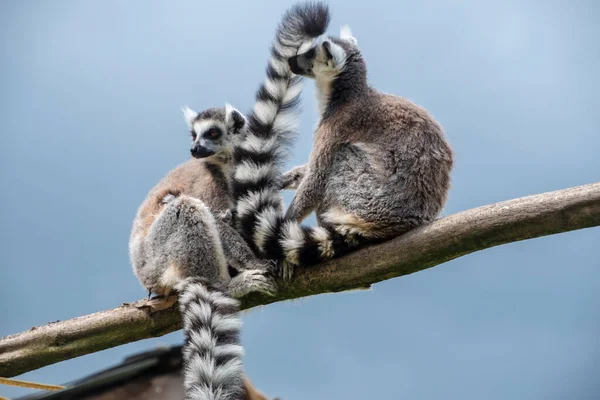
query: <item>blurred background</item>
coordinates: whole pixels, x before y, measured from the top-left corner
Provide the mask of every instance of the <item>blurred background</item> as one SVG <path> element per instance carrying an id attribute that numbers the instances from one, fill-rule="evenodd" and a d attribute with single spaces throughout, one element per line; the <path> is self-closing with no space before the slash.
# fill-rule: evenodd
<path id="1" fill-rule="evenodd" d="M 172 168 L 189 158 L 189 136 L 179 108 L 186 104 L 197 110 L 229 103 L 248 111 L 265 67 L 276 24 L 292 1 L 57 1 L 0 1 L 0 236 L 0 336 L 110 308 L 146 296 L 131 271 L 126 247 L 135 211 L 151 187 Z M 246 367 L 253 382 L 268 394 L 288 400 L 393 398 L 428 399 L 597 399 L 600 394 L 600 293 L 599 228 L 595 228 L 491 248 L 422 272 L 374 285 L 373 290 L 320 296 L 275 304 L 245 313 L 243 341 L 247 349 Z M 456 153 L 453 186 L 444 215 L 503 200 L 595 182 L 600 179 L 600 74 L 600 3 L 589 1 L 378 1 L 330 0 L 333 17 L 329 32 L 337 36 L 340 25 L 349 23 L 368 62 L 370 83 L 381 90 L 406 97 L 427 108 L 441 122 Z M 58 385 L 120 362 L 123 357 L 162 344 L 181 344 L 181 331 L 156 339 L 146 340 L 56 364 L 22 375 L 23 379 Z M 308 80 L 304 94 L 301 131 L 290 166 L 306 162 L 317 117 L 313 83 Z M 0 385 L 0 395 L 15 397 L 31 391 Z"/>

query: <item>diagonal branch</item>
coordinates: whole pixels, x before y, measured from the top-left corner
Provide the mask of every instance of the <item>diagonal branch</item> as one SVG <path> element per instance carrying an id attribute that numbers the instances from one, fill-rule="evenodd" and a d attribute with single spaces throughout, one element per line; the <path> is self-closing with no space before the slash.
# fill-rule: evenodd
<path id="1" fill-rule="evenodd" d="M 282 284 L 276 297 L 266 297 L 254 294 L 244 298 L 243 307 L 248 308 L 273 302 L 325 293 L 368 287 L 374 283 L 426 269 L 470 253 L 503 244 L 600 225 L 600 182 L 592 184 L 520 198 L 477 208 L 451 215 L 382 244 L 371 246 L 313 268 L 299 271 L 291 284 Z M 0 339 L 0 376 L 11 377 L 58 362 L 142 339 L 164 335 L 180 328 L 178 312 L 173 308 L 150 315 L 143 309 L 137 308 L 139 302 L 65 321 L 53 323 Z"/>

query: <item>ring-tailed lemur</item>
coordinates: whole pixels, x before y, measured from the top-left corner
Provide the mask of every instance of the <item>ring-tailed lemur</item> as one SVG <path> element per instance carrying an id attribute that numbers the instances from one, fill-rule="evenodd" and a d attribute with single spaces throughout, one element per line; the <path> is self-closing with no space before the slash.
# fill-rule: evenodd
<path id="1" fill-rule="evenodd" d="M 242 114 L 229 105 L 224 109 L 209 109 L 198 114 L 188 108 L 184 109 L 184 115 L 191 129 L 193 141 L 191 152 L 195 158 L 176 168 L 154 187 L 138 211 L 130 237 L 130 254 L 135 274 L 144 287 L 157 294 L 167 296 L 173 288 L 178 292 L 187 340 L 184 379 L 188 398 L 237 400 L 242 392 L 241 355 L 237 343 L 221 342 L 218 335 L 232 334 L 231 341 L 238 337 L 233 298 L 256 290 L 269 293 L 273 291 L 273 281 L 266 275 L 268 262 L 257 259 L 242 238 L 223 218 L 214 216 L 227 214 L 233 204 L 233 192 L 230 186 L 233 170 L 232 152 L 245 136 L 249 124 L 252 133 L 236 151 L 236 162 L 245 163 L 244 153 L 262 152 L 273 166 L 281 159 L 288 135 L 293 132 L 300 90 L 299 79 L 292 78 L 286 58 L 297 53 L 300 45 L 322 34 L 327 29 L 328 15 L 320 8 L 298 7 L 286 14 L 278 29 L 265 82 L 258 91 L 257 102 L 248 124 Z M 260 398 L 246 380 L 245 396 Z M 167 306 L 169 302 L 148 303 L 155 309 Z M 240 272 L 232 277 L 226 263 Z M 226 311 L 219 310 L 219 302 L 229 305 Z M 236 175 L 235 182 L 244 182 L 244 176 Z M 206 345 L 213 353 L 206 353 Z"/>
<path id="2" fill-rule="evenodd" d="M 143 286 L 153 293 L 165 298 L 177 282 L 188 277 L 205 277 L 207 273 L 225 284 L 231 279 L 231 289 L 236 298 L 256 289 L 268 293 L 274 291 L 274 284 L 268 274 L 268 263 L 256 257 L 243 239 L 221 216 L 232 208 L 230 184 L 232 171 L 231 152 L 235 144 L 244 134 L 245 118 L 230 105 L 224 109 L 212 108 L 197 114 L 188 108 L 184 110 L 185 118 L 191 129 L 193 141 L 191 152 L 194 157 L 172 171 L 154 187 L 140 207 L 134 222 L 129 245 L 133 270 Z M 202 244 L 214 241 L 213 236 L 217 237 L 220 250 L 214 257 L 222 257 L 226 268 L 217 272 L 203 266 L 204 258 L 211 254 Z M 158 309 L 171 304 L 154 301 L 147 304 Z M 232 279 L 228 267 L 241 273 Z"/>
<path id="3" fill-rule="evenodd" d="M 280 187 L 298 188 L 284 217 L 268 196 L 257 196 L 240 199 L 237 207 L 240 220 L 251 221 L 247 229 L 264 256 L 284 260 L 285 278 L 290 280 L 294 265 L 307 266 L 329 258 L 338 256 L 362 244 L 389 239 L 435 219 L 441 211 L 447 199 L 453 162 L 453 152 L 446 140 L 441 125 L 423 108 L 403 98 L 381 92 L 368 85 L 365 62 L 349 29 L 344 27 L 339 38 L 321 36 L 309 50 L 289 58 L 289 64 L 293 73 L 315 79 L 320 118 L 308 164 L 293 169 L 283 177 Z M 299 225 L 312 211 L 316 211 L 318 227 L 312 228 Z M 263 184 L 257 181 L 257 194 L 268 193 Z"/>

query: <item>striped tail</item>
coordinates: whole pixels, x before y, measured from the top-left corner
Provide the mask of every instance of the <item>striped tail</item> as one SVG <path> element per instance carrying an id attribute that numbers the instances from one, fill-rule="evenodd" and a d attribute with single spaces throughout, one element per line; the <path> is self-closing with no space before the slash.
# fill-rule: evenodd
<path id="1" fill-rule="evenodd" d="M 261 215 L 275 213 L 280 216 L 283 211 L 283 201 L 279 191 L 282 167 L 287 157 L 290 144 L 297 130 L 299 96 L 302 89 L 302 80 L 290 71 L 287 59 L 296 54 L 302 45 L 322 35 L 326 30 L 330 19 L 328 7 L 322 3 L 302 3 L 294 6 L 285 13 L 277 29 L 276 36 L 271 48 L 271 56 L 266 71 L 266 79 L 257 92 L 255 106 L 248 119 L 249 123 L 248 135 L 242 144 L 234 150 L 234 162 L 236 166 L 232 185 L 239 231 L 246 241 L 258 251 L 254 238 L 255 225 Z"/>
<path id="2" fill-rule="evenodd" d="M 292 220 L 286 220 L 282 217 L 264 213 L 258 219 L 254 235 L 256 245 L 266 258 L 282 260 L 294 265 L 304 267 L 313 265 L 335 257 L 339 257 L 347 253 L 358 245 L 333 229 L 322 227 L 308 227 Z"/>
<path id="3" fill-rule="evenodd" d="M 209 286 L 200 278 L 188 278 L 177 284 L 176 289 L 180 293 L 179 300 L 185 338 L 183 353 L 184 369 L 183 377 L 186 396 L 186 400 L 243 400 L 245 394 L 243 364 L 242 359 L 244 350 L 240 343 L 241 320 L 239 316 L 239 301 L 227 296 L 222 290 Z"/>

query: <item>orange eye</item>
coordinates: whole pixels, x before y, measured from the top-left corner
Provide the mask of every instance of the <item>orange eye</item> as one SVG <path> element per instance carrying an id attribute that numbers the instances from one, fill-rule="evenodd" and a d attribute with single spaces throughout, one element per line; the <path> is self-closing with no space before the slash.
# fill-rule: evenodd
<path id="1" fill-rule="evenodd" d="M 193 130 L 191 133 L 192 140 L 195 141 L 197 137 L 197 135 Z"/>
<path id="2" fill-rule="evenodd" d="M 209 136 L 212 138 L 216 138 L 220 136 L 220 131 L 216 129 L 212 129 L 211 131 L 210 129 Z"/>

